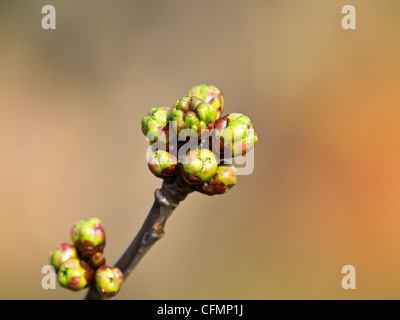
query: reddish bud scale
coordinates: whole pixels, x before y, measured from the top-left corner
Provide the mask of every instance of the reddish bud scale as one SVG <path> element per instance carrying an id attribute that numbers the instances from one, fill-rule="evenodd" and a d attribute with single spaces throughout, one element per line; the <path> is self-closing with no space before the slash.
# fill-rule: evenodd
<path id="1" fill-rule="evenodd" d="M 105 243 L 102 243 L 96 246 L 94 246 L 92 242 L 86 240 L 83 244 L 80 240 L 77 240 L 75 244 L 79 251 L 83 259 L 87 259 L 94 255 L 95 253 L 99 252 L 103 252 L 104 246 L 105 248 Z"/>
<path id="2" fill-rule="evenodd" d="M 183 165 L 181 163 L 180 165 L 180 169 L 183 176 L 186 181 L 191 184 L 198 184 L 202 182 L 202 179 L 200 177 L 196 176 L 192 176 L 187 172 L 183 169 Z"/>
<path id="3" fill-rule="evenodd" d="M 214 137 L 210 137 L 210 145 L 212 145 L 213 151 L 219 153 L 223 158 L 224 154 L 224 138 L 220 136 L 219 140 Z M 214 129 L 220 132 L 223 132 L 229 124 L 230 120 L 227 116 L 224 116 L 216 121 L 214 124 Z"/>
<path id="4" fill-rule="evenodd" d="M 217 173 L 208 181 L 199 186 L 199 191 L 205 194 L 209 195 L 224 194 L 230 189 L 237 183 L 236 170 L 234 166 L 224 165 L 220 165 L 217 170 Z"/>

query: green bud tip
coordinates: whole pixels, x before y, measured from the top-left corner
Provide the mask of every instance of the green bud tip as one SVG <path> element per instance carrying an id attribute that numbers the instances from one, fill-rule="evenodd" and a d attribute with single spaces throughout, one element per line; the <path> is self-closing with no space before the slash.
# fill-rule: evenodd
<path id="1" fill-rule="evenodd" d="M 58 274 L 58 281 L 61 286 L 68 289 L 75 291 L 81 290 L 91 284 L 93 280 L 93 272 L 91 268 L 84 262 L 76 258 L 71 258 L 63 263 L 60 267 Z"/>
<path id="2" fill-rule="evenodd" d="M 104 248 L 105 244 L 105 232 L 103 226 L 101 222 L 98 218 L 90 218 L 87 220 L 83 220 L 75 223 L 71 230 L 71 237 L 76 247 L 81 254 L 84 259 L 88 258 L 97 252 L 102 252 Z"/>
<path id="3" fill-rule="evenodd" d="M 166 143 L 168 142 L 168 133 L 167 126 L 171 118 L 171 108 L 159 107 L 156 108 L 152 108 L 146 116 L 142 118 L 141 126 L 143 134 L 149 139 L 151 144 L 155 142 L 160 141 Z"/>
<path id="4" fill-rule="evenodd" d="M 181 165 L 181 171 L 184 178 L 188 183 L 192 184 L 196 184 L 208 181 L 216 173 L 218 166 L 216 158 L 214 154 L 210 150 L 206 149 L 190 150 L 183 159 Z"/>
<path id="5" fill-rule="evenodd" d="M 96 271 L 95 275 L 95 279 L 96 287 L 99 293 L 106 297 L 112 297 L 118 293 L 123 282 L 123 274 L 120 269 L 107 265 L 103 265 Z"/>
<path id="6" fill-rule="evenodd" d="M 196 97 L 189 97 L 185 96 L 176 103 L 172 111 L 172 120 L 176 122 L 176 129 L 178 134 L 185 129 L 189 129 L 193 131 L 193 135 L 195 135 L 200 139 L 204 129 L 212 129 L 213 125 L 217 118 L 217 111 L 213 106 L 201 99 Z"/>
<path id="7" fill-rule="evenodd" d="M 210 85 L 203 84 L 195 86 L 190 90 L 189 89 L 188 96 L 191 97 L 196 97 L 201 99 L 213 106 L 217 111 L 217 119 L 219 119 L 222 112 L 223 112 L 224 102 L 223 95 L 217 87 Z"/>
<path id="8" fill-rule="evenodd" d="M 76 248 L 72 245 L 68 243 L 60 243 L 52 254 L 50 261 L 51 265 L 58 271 L 62 263 L 63 263 L 71 258 L 78 258 L 78 254 Z"/>

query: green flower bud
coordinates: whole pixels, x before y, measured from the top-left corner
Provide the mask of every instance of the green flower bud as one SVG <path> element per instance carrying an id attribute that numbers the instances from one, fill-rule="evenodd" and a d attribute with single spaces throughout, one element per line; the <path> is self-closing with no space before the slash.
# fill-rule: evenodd
<path id="1" fill-rule="evenodd" d="M 96 271 L 95 278 L 96 287 L 99 293 L 106 297 L 112 297 L 118 293 L 123 282 L 123 274 L 118 268 L 106 265 L 102 266 Z"/>
<path id="2" fill-rule="evenodd" d="M 214 106 L 209 104 L 203 100 L 199 98 L 195 97 L 189 97 L 185 96 L 176 103 L 172 111 L 172 120 L 176 121 L 177 124 L 176 127 L 178 133 L 185 129 L 189 129 L 193 130 L 200 139 L 202 130 L 207 129 L 212 129 L 214 123 L 217 118 L 217 111 Z"/>
<path id="3" fill-rule="evenodd" d="M 216 158 L 214 154 L 210 150 L 206 149 L 200 149 L 189 151 L 183 159 L 181 163 L 181 171 L 184 178 L 189 184 L 196 184 L 208 181 L 213 177 L 217 170 L 218 166 Z"/>
<path id="4" fill-rule="evenodd" d="M 223 111 L 224 104 L 223 95 L 217 87 L 210 85 L 210 86 L 203 84 L 202 84 L 192 88 L 188 93 L 189 98 L 190 97 L 194 97 L 193 96 L 201 99 L 213 106 L 217 111 L 217 119 L 219 119 L 221 114 Z"/>
<path id="5" fill-rule="evenodd" d="M 171 154 L 166 151 L 161 150 L 157 150 L 157 151 L 153 153 L 148 162 L 148 166 L 150 170 L 155 176 L 160 177 L 164 177 L 173 176 L 175 173 L 177 164 L 177 160 L 175 156 Z"/>
<path id="6" fill-rule="evenodd" d="M 105 265 L 105 259 L 104 254 L 100 252 L 97 252 L 93 255 L 92 255 L 89 261 L 90 268 L 97 269 L 103 265 Z"/>
<path id="7" fill-rule="evenodd" d="M 244 155 L 253 148 L 258 139 L 249 117 L 239 113 L 232 113 L 216 121 L 214 127 L 214 131 L 213 146 L 215 150 L 225 156 L 233 156 Z"/>
<path id="8" fill-rule="evenodd" d="M 168 143 L 169 138 L 168 133 L 167 125 L 171 119 L 170 112 L 170 108 L 158 107 L 156 108 L 152 108 L 148 114 L 142 120 L 141 127 L 144 135 L 149 138 L 151 144 L 158 141 L 165 143 Z"/>
<path id="9" fill-rule="evenodd" d="M 51 257 L 51 261 L 50 262 L 53 267 L 58 271 L 62 263 L 63 263 L 71 258 L 78 258 L 78 254 L 76 249 L 73 245 L 66 243 L 61 243 L 56 249 L 53 253 Z"/>
<path id="10" fill-rule="evenodd" d="M 75 291 L 81 290 L 91 284 L 93 280 L 93 272 L 90 268 L 86 263 L 75 258 L 71 258 L 65 262 L 61 265 L 58 274 L 58 281 L 61 286 L 69 289 Z"/>
<path id="11" fill-rule="evenodd" d="M 96 218 L 90 218 L 87 220 L 80 221 L 75 223 L 71 230 L 71 237 L 76 247 L 79 251 L 83 259 L 87 259 L 88 258 L 97 252 L 102 252 L 104 248 L 105 244 L 105 232 L 102 224 L 100 220 Z"/>
<path id="12" fill-rule="evenodd" d="M 200 185 L 199 191 L 208 195 L 223 194 L 225 193 L 237 183 L 236 168 L 231 165 L 219 165 L 216 174 L 208 181 Z"/>

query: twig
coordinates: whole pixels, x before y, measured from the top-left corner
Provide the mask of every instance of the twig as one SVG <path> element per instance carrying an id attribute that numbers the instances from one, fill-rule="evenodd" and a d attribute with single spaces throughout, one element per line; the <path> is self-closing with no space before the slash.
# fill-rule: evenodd
<path id="1" fill-rule="evenodd" d="M 151 209 L 141 229 L 127 249 L 115 265 L 124 273 L 124 281 L 143 257 L 154 244 L 156 242 L 164 236 L 164 229 L 166 221 L 180 202 L 184 200 L 188 194 L 194 191 L 193 187 L 185 182 L 180 174 L 170 180 L 164 180 L 161 189 L 156 189 L 155 194 L 155 200 Z M 84 300 L 100 300 L 104 297 L 92 286 Z"/>

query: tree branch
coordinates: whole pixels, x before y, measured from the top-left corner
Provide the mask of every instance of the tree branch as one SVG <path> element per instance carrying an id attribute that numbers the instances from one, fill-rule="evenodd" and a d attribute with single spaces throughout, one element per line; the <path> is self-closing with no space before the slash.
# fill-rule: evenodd
<path id="1" fill-rule="evenodd" d="M 124 273 L 124 282 L 143 257 L 154 244 L 156 242 L 164 236 L 164 229 L 166 221 L 180 202 L 184 200 L 188 194 L 194 191 L 193 186 L 185 182 L 182 176 L 179 174 L 172 178 L 164 180 L 161 189 L 156 189 L 155 194 L 155 200 L 151 209 L 145 221 L 137 235 L 115 265 Z M 95 286 L 92 286 L 86 296 L 84 300 L 100 300 L 104 297 L 96 290 Z"/>

